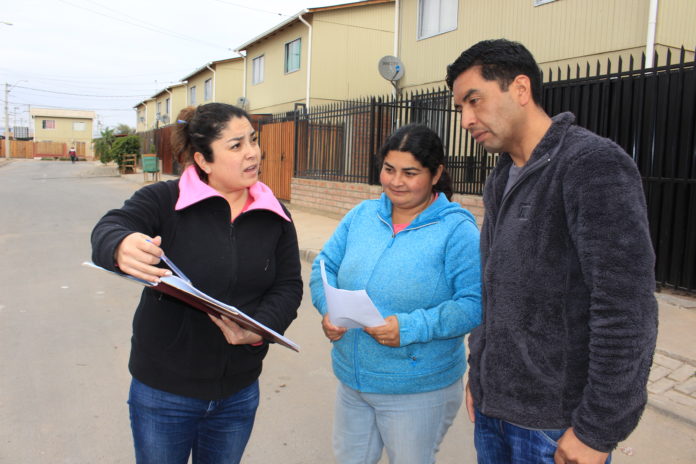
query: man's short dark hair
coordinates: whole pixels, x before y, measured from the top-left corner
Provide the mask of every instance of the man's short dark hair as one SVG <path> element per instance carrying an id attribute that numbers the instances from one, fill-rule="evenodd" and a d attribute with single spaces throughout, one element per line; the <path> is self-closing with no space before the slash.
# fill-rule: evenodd
<path id="1" fill-rule="evenodd" d="M 489 81 L 493 80 L 497 81 L 502 91 L 506 91 L 517 75 L 526 75 L 530 80 L 533 100 L 537 105 L 541 105 L 542 93 L 542 81 L 541 72 L 533 56 L 522 44 L 504 39 L 486 40 L 479 42 L 463 52 L 456 60 L 447 67 L 446 83 L 451 90 L 454 82 L 464 71 L 476 66 L 481 66 L 481 74 L 484 79 Z"/>

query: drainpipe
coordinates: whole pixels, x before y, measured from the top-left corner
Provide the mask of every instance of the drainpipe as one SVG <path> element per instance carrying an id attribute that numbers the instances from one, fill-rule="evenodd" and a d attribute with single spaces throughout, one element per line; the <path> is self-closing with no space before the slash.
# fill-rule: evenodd
<path id="1" fill-rule="evenodd" d="M 309 108 L 310 104 L 311 73 L 312 49 L 312 39 L 313 35 L 312 26 L 301 16 L 309 12 L 306 8 L 298 15 L 298 19 L 308 27 L 309 33 L 309 39 L 307 55 L 307 72 L 306 95 L 305 102 L 306 108 Z"/>
<path id="2" fill-rule="evenodd" d="M 394 19 L 394 43 L 393 56 L 399 58 L 399 30 L 400 8 L 400 1 L 396 0 L 395 4 Z M 395 85 L 393 91 L 393 96 L 397 98 L 397 90 Z"/>
<path id="3" fill-rule="evenodd" d="M 650 69 L 654 65 L 653 61 L 655 49 L 656 26 L 659 0 L 650 0 L 648 25 L 647 32 L 646 48 L 645 52 L 646 56 L 645 67 Z"/>
<path id="4" fill-rule="evenodd" d="M 242 80 L 243 82 L 242 96 L 245 100 L 247 97 L 247 70 L 248 72 L 247 63 L 247 52 L 243 55 L 239 54 L 244 57 L 243 58 L 243 78 Z"/>
<path id="5" fill-rule="evenodd" d="M 397 58 L 399 55 L 399 51 L 398 47 L 399 41 L 399 29 L 400 7 L 400 1 L 396 0 L 395 4 L 394 21 L 394 44 L 393 55 Z"/>
<path id="6" fill-rule="evenodd" d="M 211 62 L 205 65 L 213 74 L 212 85 L 213 89 L 212 100 L 214 103 L 216 100 L 215 96 L 216 92 L 216 71 L 212 68 L 210 66 Z"/>

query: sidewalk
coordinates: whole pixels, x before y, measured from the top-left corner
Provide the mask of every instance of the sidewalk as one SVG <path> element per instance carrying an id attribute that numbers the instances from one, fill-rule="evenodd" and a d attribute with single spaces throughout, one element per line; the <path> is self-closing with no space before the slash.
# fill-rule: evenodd
<path id="1" fill-rule="evenodd" d="M 647 405 L 660 412 L 696 427 L 696 344 L 693 339 L 696 332 L 696 297 L 676 296 L 666 291 L 656 294 L 659 306 L 659 325 L 657 347 L 648 383 L 649 400 Z M 339 223 L 340 217 L 332 217 L 324 213 L 287 204 L 296 226 L 301 257 L 304 262 L 311 263 Z M 120 176 L 128 181 L 144 184 L 142 172 Z M 175 179 L 175 176 L 163 175 L 162 180 Z"/>

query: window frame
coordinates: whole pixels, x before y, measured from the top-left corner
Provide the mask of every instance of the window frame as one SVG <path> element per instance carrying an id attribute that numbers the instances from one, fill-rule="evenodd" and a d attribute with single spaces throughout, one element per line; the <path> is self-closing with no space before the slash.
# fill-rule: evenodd
<path id="1" fill-rule="evenodd" d="M 459 1 L 457 0 L 418 0 L 417 7 L 417 30 L 416 32 L 417 40 L 423 40 L 457 30 L 458 29 Z M 438 11 L 441 11 L 442 2 L 452 2 L 455 8 L 455 12 L 454 17 L 455 19 L 453 27 L 448 29 L 438 26 L 437 31 L 433 33 L 425 34 L 423 32 L 423 22 L 424 18 L 423 7 L 424 3 L 429 1 L 437 1 L 439 6 Z"/>
<path id="2" fill-rule="evenodd" d="M 189 87 L 189 105 L 194 106 L 196 105 L 196 86 L 194 85 Z"/>
<path id="3" fill-rule="evenodd" d="M 56 120 L 54 119 L 42 119 L 42 129 L 47 130 L 55 130 L 56 128 Z M 48 127 L 48 126 L 52 126 L 53 127 Z M 47 123 L 52 123 L 50 124 Z"/>
<path id="4" fill-rule="evenodd" d="M 76 132 L 83 132 L 87 130 L 87 127 L 86 122 L 82 121 L 73 121 L 72 126 L 73 131 Z M 77 128 L 80 127 L 82 128 Z"/>
<path id="5" fill-rule="evenodd" d="M 252 59 L 252 85 L 256 85 L 264 82 L 265 74 L 265 54 L 262 54 Z M 257 63 L 260 64 L 257 70 Z"/>
<path id="6" fill-rule="evenodd" d="M 301 51 L 302 45 L 301 36 L 284 44 L 284 73 L 288 74 L 301 70 Z M 290 57 L 291 47 L 296 43 L 298 44 L 297 53 L 297 60 L 296 67 L 290 69 Z"/>
<path id="7" fill-rule="evenodd" d="M 204 101 L 210 101 L 212 98 L 212 77 L 207 79 L 204 82 Z"/>

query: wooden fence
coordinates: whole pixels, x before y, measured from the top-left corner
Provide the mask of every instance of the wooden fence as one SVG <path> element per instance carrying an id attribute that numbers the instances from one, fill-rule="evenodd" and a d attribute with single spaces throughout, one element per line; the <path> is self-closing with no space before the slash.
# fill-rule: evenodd
<path id="1" fill-rule="evenodd" d="M 38 142 L 28 141 L 10 140 L 10 150 L 11 158 L 20 159 L 30 159 L 36 157 L 61 158 L 68 158 L 68 144 L 59 142 Z M 75 146 L 77 154 L 79 158 L 85 158 L 87 144 L 84 142 L 76 142 L 70 146 Z M 5 140 L 0 140 L 0 157 L 5 158 Z"/>

